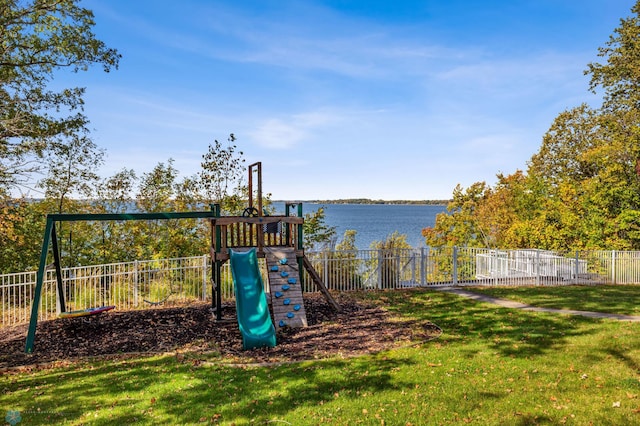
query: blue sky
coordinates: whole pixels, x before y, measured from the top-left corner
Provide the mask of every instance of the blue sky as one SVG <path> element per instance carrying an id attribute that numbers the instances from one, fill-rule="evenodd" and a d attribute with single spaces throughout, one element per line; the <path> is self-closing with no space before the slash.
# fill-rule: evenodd
<path id="1" fill-rule="evenodd" d="M 449 199 L 456 184 L 467 186 L 477 181 L 495 182 L 495 175 L 526 168 L 526 161 L 538 150 L 543 135 L 559 112 L 586 102 L 597 104 L 597 98 L 588 92 L 588 78 L 582 74 L 623 18 L 629 16 L 634 0 L 427 0 L 365 1 L 329 0 L 222 0 L 84 0 L 84 6 L 95 11 L 97 36 L 123 55 L 119 70 L 106 74 L 97 67 L 85 73 L 58 76 L 55 84 L 87 86 L 85 111 L 91 121 L 94 140 L 108 152 L 101 174 L 106 177 L 124 168 L 132 168 L 140 175 L 171 158 L 184 177 L 196 173 L 209 144 L 234 133 L 248 163 L 263 162 L 263 188 L 277 199 L 298 200 L 366 197 L 376 199 Z"/>

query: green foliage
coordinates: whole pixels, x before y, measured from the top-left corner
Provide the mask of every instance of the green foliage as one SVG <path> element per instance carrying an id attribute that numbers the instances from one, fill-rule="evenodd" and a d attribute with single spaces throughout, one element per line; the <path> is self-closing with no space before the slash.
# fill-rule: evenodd
<path id="1" fill-rule="evenodd" d="M 5 188 L 16 186 L 28 180 L 32 173 L 42 170 L 43 162 L 34 161 L 34 156 L 39 156 L 51 148 L 50 143 L 60 139 L 73 139 L 84 135 L 88 121 L 82 112 L 84 88 L 72 88 L 55 91 L 49 90 L 49 84 L 56 71 L 66 68 L 75 71 L 85 71 L 93 64 L 101 64 L 106 72 L 117 67 L 120 55 L 95 37 L 92 31 L 94 24 L 92 12 L 79 6 L 77 0 L 39 1 L 0 0 L 0 38 L 2 45 L 0 52 L 0 187 Z"/>
<path id="2" fill-rule="evenodd" d="M 318 271 L 325 281 L 325 285 L 330 289 L 338 288 L 361 289 L 363 284 L 363 279 L 361 271 L 364 264 L 363 260 L 359 258 L 355 241 L 357 232 L 354 230 L 346 230 L 343 236 L 343 240 L 337 244 L 334 251 L 330 252 L 331 261 L 326 261 L 319 264 Z"/>
<path id="3" fill-rule="evenodd" d="M 542 144 L 537 153 L 532 156 L 529 165 L 529 172 L 542 177 L 552 186 L 557 185 L 563 181 L 580 181 L 597 175 L 597 165 L 589 159 L 588 154 L 598 143 L 601 138 L 601 128 L 598 113 L 585 104 L 563 112 L 556 117 L 552 125 L 543 138 Z"/>
<path id="4" fill-rule="evenodd" d="M 41 243 L 45 222 L 45 216 L 39 205 L 34 205 L 25 199 L 0 198 L 0 273 L 6 273 L 19 272 L 27 270 L 34 270 L 37 265 L 41 248 Z"/>
<path id="5" fill-rule="evenodd" d="M 174 159 L 169 159 L 166 165 L 162 163 L 157 164 L 151 171 L 142 175 L 141 181 L 138 189 L 137 200 L 137 206 L 140 211 L 145 212 L 155 212 L 170 211 L 173 206 L 174 188 L 178 174 L 178 170 L 173 167 Z"/>
<path id="6" fill-rule="evenodd" d="M 377 251 L 377 256 L 369 261 L 371 269 L 377 269 L 380 278 L 379 285 L 383 288 L 396 288 L 399 283 L 401 268 L 401 257 L 397 255 L 400 250 L 412 249 L 405 239 L 408 237 L 395 231 L 383 241 L 372 241 L 370 248 Z"/>
<path id="7" fill-rule="evenodd" d="M 56 140 L 48 154 L 52 167 L 39 185 L 46 189 L 44 200 L 11 199 L 5 191 L 0 199 L 0 271 L 6 273 L 37 269 L 46 215 L 50 213 L 107 213 L 185 211 L 209 209 L 209 201 L 203 192 L 199 175 L 178 180 L 179 173 L 172 159 L 159 163 L 151 170 L 138 177 L 133 169 L 124 169 L 100 181 L 94 173 L 101 162 L 103 153 L 90 139 L 74 137 L 67 140 Z M 64 267 L 128 261 L 143 259 L 197 256 L 207 252 L 210 241 L 210 227 L 208 221 L 184 219 L 136 222 L 124 221 L 62 223 L 56 228 Z M 229 174 L 208 174 L 212 188 L 231 188 L 230 175 L 238 177 L 243 159 L 235 153 L 234 147 L 223 149 L 218 158 L 229 160 L 226 166 L 219 162 L 216 167 L 218 171 L 235 169 Z M 247 205 L 247 189 L 235 181 L 233 193 L 222 193 L 225 211 L 239 214 Z M 96 196 L 91 201 L 74 199 L 73 195 Z M 270 193 L 263 197 L 264 204 L 268 209 Z M 215 156 L 210 146 L 209 155 Z M 214 179 L 225 181 L 215 183 Z"/>
<path id="8" fill-rule="evenodd" d="M 303 244 L 306 249 L 311 251 L 321 249 L 324 247 L 329 247 L 334 244 L 334 241 L 336 233 L 336 228 L 334 227 L 327 226 L 325 222 L 325 214 L 324 207 L 320 207 L 314 212 L 304 214 L 304 221 L 303 229 L 304 235 L 304 240 Z"/>
<path id="9" fill-rule="evenodd" d="M 526 175 L 519 171 L 509 176 L 498 175 L 498 182 L 493 188 L 481 183 L 474 184 L 465 191 L 457 187 L 447 213 L 439 215 L 434 227 L 423 230 L 427 244 L 435 246 L 476 246 L 563 250 L 579 248 L 629 250 L 640 250 L 640 224 L 637 213 L 640 209 L 640 50 L 640 1 L 631 9 L 635 15 L 622 21 L 605 47 L 599 49 L 599 56 L 606 59 L 606 64 L 589 63 L 587 73 L 591 75 L 591 90 L 604 89 L 602 107 L 594 109 L 584 104 L 560 113 L 544 136 L 539 151 L 531 157 Z"/>
<path id="10" fill-rule="evenodd" d="M 354 251 L 358 250 L 355 241 L 356 241 L 357 231 L 355 230 L 346 230 L 343 235 L 342 241 L 336 245 L 335 250 L 338 251 Z"/>
<path id="11" fill-rule="evenodd" d="M 201 164 L 202 169 L 198 175 L 199 187 L 207 204 L 214 203 L 220 203 L 224 211 L 232 212 L 236 212 L 238 208 L 237 203 L 234 203 L 235 198 L 232 194 L 242 193 L 245 189 L 242 188 L 245 161 L 242 151 L 237 151 L 237 146 L 235 145 L 236 137 L 232 132 L 227 140 L 228 144 L 225 149 L 218 140 L 214 140 L 214 145 L 209 145 L 207 153 L 203 155 L 203 160 Z"/>
<path id="12" fill-rule="evenodd" d="M 96 172 L 99 166 L 103 164 L 104 151 L 98 148 L 95 143 L 85 135 L 81 136 L 75 135 L 68 139 L 52 141 L 46 154 L 45 159 L 48 165 L 48 171 L 47 176 L 38 182 L 38 186 L 44 189 L 46 198 L 54 198 L 58 200 L 58 213 L 65 213 L 65 199 L 75 193 L 86 198 L 92 198 L 99 177 Z"/>
<path id="13" fill-rule="evenodd" d="M 137 180 L 136 172 L 132 169 L 123 169 L 112 176 L 105 179 L 100 183 L 96 189 L 97 200 L 95 200 L 96 206 L 98 206 L 103 213 L 124 213 L 129 212 L 131 205 L 131 194 L 133 194 Z"/>
<path id="14" fill-rule="evenodd" d="M 485 247 L 488 243 L 485 239 L 485 235 L 478 220 L 476 215 L 478 207 L 487 196 L 488 190 L 486 183 L 480 182 L 474 184 L 465 190 L 459 184 L 454 190 L 452 201 L 447 206 L 447 213 L 441 213 L 437 215 L 434 227 L 427 227 L 422 232 L 428 246 L 456 246 Z"/>
<path id="15" fill-rule="evenodd" d="M 591 75 L 590 88 L 595 94 L 598 88 L 605 89 L 604 104 L 605 108 L 610 110 L 631 109 L 638 109 L 640 105 L 640 45 L 638 41 L 640 37 L 640 2 L 636 2 L 631 10 L 634 15 L 621 20 L 620 26 L 616 28 L 605 46 L 598 49 L 598 56 L 606 60 L 606 63 L 588 63 L 588 70 L 584 73 Z"/>

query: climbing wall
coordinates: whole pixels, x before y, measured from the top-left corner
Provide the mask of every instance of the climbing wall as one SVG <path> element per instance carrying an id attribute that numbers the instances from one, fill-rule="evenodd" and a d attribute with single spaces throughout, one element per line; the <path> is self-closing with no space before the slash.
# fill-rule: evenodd
<path id="1" fill-rule="evenodd" d="M 265 255 L 268 271 L 268 276 L 272 306 L 275 323 L 276 328 L 288 327 L 307 327 L 307 320 L 302 295 L 302 291 L 300 283 L 300 274 L 294 251 L 293 249 L 278 249 L 270 248 L 265 250 Z"/>

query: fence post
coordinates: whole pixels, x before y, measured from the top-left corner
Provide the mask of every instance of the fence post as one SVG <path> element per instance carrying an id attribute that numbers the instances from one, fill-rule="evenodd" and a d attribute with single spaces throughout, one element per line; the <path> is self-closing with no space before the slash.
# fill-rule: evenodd
<path id="1" fill-rule="evenodd" d="M 61 290 L 58 285 L 54 286 L 55 290 L 56 304 L 56 315 L 58 315 L 61 313 L 60 296 L 59 291 Z M 45 279 L 47 277 L 46 270 L 45 273 Z M 48 287 L 45 287 L 45 292 L 47 288 Z M 46 279 L 45 280 L 45 284 L 46 283 Z"/>
<path id="2" fill-rule="evenodd" d="M 458 247 L 454 245 L 453 250 L 453 261 L 452 278 L 453 284 L 454 286 L 458 285 L 458 273 L 457 269 L 458 259 Z"/>
<path id="3" fill-rule="evenodd" d="M 422 247 L 420 250 L 421 254 L 420 275 L 421 279 L 420 281 L 422 286 L 426 286 L 426 257 L 425 252 L 426 250 L 428 254 L 428 248 Z"/>
<path id="4" fill-rule="evenodd" d="M 395 264 L 396 278 L 392 280 L 392 287 L 393 289 L 397 289 L 399 285 L 402 278 L 403 273 L 402 266 L 402 261 L 401 257 L 404 250 L 402 249 L 396 249 Z"/>
<path id="5" fill-rule="evenodd" d="M 323 276 L 322 278 L 324 283 L 331 285 L 331 283 L 328 283 L 328 275 L 329 277 L 328 270 L 329 272 L 328 263 L 328 253 L 326 249 L 326 248 L 322 250 L 323 258 L 323 269 L 322 267 Z"/>
<path id="6" fill-rule="evenodd" d="M 138 284 L 139 278 L 138 274 L 139 274 L 138 260 L 134 260 L 133 282 L 134 280 L 133 287 L 133 298 L 134 306 L 138 306 Z"/>
<path id="7" fill-rule="evenodd" d="M 578 284 L 579 266 L 579 250 L 576 250 L 575 259 L 575 269 L 574 284 Z"/>
<path id="8" fill-rule="evenodd" d="M 612 250 L 611 271 L 612 277 L 611 275 L 611 280 L 613 284 L 616 284 L 616 263 L 617 261 L 616 250 Z"/>
<path id="9" fill-rule="evenodd" d="M 382 288 L 382 267 L 384 260 L 382 254 L 382 250 L 378 248 L 377 252 L 378 256 L 377 279 L 377 288 L 380 289 Z"/>
<path id="10" fill-rule="evenodd" d="M 536 285 L 540 285 L 540 249 L 536 249 L 536 256 L 535 269 Z"/>
<path id="11" fill-rule="evenodd" d="M 508 274 L 505 274 L 506 271 L 502 269 L 508 269 L 506 268 L 502 268 L 502 265 L 498 256 L 498 250 L 497 249 L 493 250 L 495 268 L 491 268 L 496 271 L 494 275 L 492 270 L 492 272 L 494 279 L 494 284 L 496 287 L 499 283 L 498 277 L 508 278 Z"/>
<path id="12" fill-rule="evenodd" d="M 207 297 L 207 281 L 208 273 L 207 268 L 208 264 L 207 259 L 208 255 L 203 255 L 202 258 L 203 263 L 202 266 L 203 266 L 202 271 L 203 269 L 202 276 L 202 292 L 201 297 L 203 301 L 205 301 Z"/>
<path id="13" fill-rule="evenodd" d="M 412 283 L 416 283 L 416 254 L 415 250 L 411 250 L 411 255 L 412 273 L 412 277 L 411 279 Z"/>

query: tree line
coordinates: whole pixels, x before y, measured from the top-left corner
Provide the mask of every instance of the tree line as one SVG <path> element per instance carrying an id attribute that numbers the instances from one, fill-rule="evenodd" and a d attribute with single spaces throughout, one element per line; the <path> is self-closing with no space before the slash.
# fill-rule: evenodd
<path id="1" fill-rule="evenodd" d="M 133 208 L 140 212 L 200 210 L 212 203 L 221 203 L 225 214 L 236 214 L 246 207 L 247 189 L 244 179 L 244 159 L 232 133 L 224 144 L 215 140 L 203 154 L 200 172 L 180 180 L 171 158 L 139 176 L 133 169 L 124 169 L 104 179 L 96 173 L 104 163 L 104 151 L 92 141 L 83 107 L 84 88 L 51 89 L 51 81 L 59 71 L 84 72 L 97 65 L 107 72 L 117 69 L 121 55 L 95 37 L 93 12 L 80 6 L 78 0 L 0 0 L 0 239 L 0 273 L 32 270 L 38 260 L 46 213 L 77 213 L 124 212 Z M 476 182 L 467 188 L 456 187 L 446 213 L 438 216 L 435 226 L 422 230 L 428 246 L 450 245 L 519 248 L 531 247 L 559 250 L 586 248 L 633 250 L 640 249 L 640 56 L 637 47 L 640 40 L 640 0 L 597 54 L 603 61 L 586 64 L 592 93 L 602 94 L 601 106 L 578 105 L 559 114 L 543 137 L 539 151 L 531 157 L 525 170 L 497 175 L 497 183 Z M 202 223 L 163 221 L 64 224 L 58 231 L 67 265 L 128 260 L 134 258 L 175 257 L 202 254 L 209 234 Z M 335 230 L 325 225 L 322 208 L 308 217 L 305 227 L 309 245 L 335 241 Z M 401 234 L 379 243 L 380 247 L 403 246 Z M 354 235 L 347 230 L 339 248 L 354 248 Z M 30 195 L 34 188 L 43 195 L 36 200 Z"/>
<path id="2" fill-rule="evenodd" d="M 107 72 L 117 69 L 121 55 L 96 37 L 92 30 L 95 24 L 93 12 L 80 6 L 80 0 L 0 0 L 0 273 L 18 272 L 35 269 L 39 260 L 46 214 L 51 213 L 112 213 L 204 210 L 213 202 L 221 205 L 223 214 L 239 214 L 246 206 L 248 191 L 246 183 L 244 153 L 238 150 L 234 134 L 230 134 L 225 144 L 215 140 L 202 155 L 201 168 L 195 175 L 180 179 L 172 159 L 157 164 L 151 171 L 138 175 L 135 170 L 126 168 L 107 178 L 101 178 L 97 172 L 104 163 L 105 152 L 92 141 L 83 107 L 84 88 L 51 89 L 56 72 L 84 72 L 97 65 Z M 132 222 L 77 222 L 60 224 L 57 230 L 64 266 L 199 255 L 208 252 L 209 232 L 207 221 L 179 220 Z M 323 232 L 332 232 L 324 223 L 323 211 L 309 214 L 308 242 L 324 239 Z M 263 203 L 269 210 L 271 194 L 266 194 Z"/>
<path id="3" fill-rule="evenodd" d="M 640 246 L 640 53 L 640 0 L 631 9 L 632 15 L 622 20 L 598 54 L 602 61 L 588 64 L 584 74 L 590 77 L 590 92 L 602 94 L 601 105 L 594 107 L 584 104 L 565 110 L 557 116 L 544 136 L 540 148 L 530 159 L 525 170 L 518 170 L 510 175 L 498 174 L 495 186 L 478 181 L 467 188 L 456 187 L 446 212 L 438 216 L 435 225 L 423 230 L 427 245 L 435 246 L 458 246 L 512 248 L 536 248 L 556 250 L 595 249 L 638 250 Z"/>

